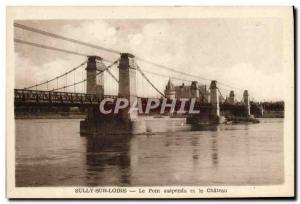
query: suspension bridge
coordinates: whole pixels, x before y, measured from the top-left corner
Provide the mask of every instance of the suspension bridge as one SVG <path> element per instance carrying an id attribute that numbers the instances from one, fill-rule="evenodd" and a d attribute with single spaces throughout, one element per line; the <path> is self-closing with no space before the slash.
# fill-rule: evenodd
<path id="1" fill-rule="evenodd" d="M 87 126 L 91 127 L 87 124 L 105 120 L 115 121 L 121 119 L 131 122 L 134 114 L 137 118 L 137 113 L 128 113 L 115 116 L 107 116 L 99 115 L 97 109 L 100 103 L 106 98 L 116 99 L 119 98 L 140 98 L 143 105 L 151 98 L 157 98 L 161 100 L 164 98 L 171 100 L 182 97 L 171 82 L 171 80 L 183 83 L 194 83 L 200 81 L 209 81 L 209 86 L 208 95 L 197 84 L 194 88 L 190 87 L 187 91 L 189 95 L 184 97 L 189 99 L 193 98 L 197 98 L 195 106 L 200 110 L 200 115 L 192 117 L 189 121 L 199 121 L 202 117 L 215 118 L 220 118 L 221 114 L 227 111 L 237 114 L 241 114 L 246 117 L 250 117 L 250 101 L 248 91 L 237 88 L 234 89 L 243 92 L 243 99 L 239 101 L 233 98 L 232 86 L 213 80 L 180 71 L 139 57 L 129 53 L 122 53 L 118 51 L 74 39 L 21 24 L 15 23 L 15 28 L 38 34 L 43 36 L 66 41 L 99 50 L 112 53 L 117 56 L 114 61 L 106 59 L 97 55 L 87 55 L 87 54 L 15 38 L 14 43 L 34 47 L 38 49 L 44 49 L 67 54 L 87 57 L 86 60 L 70 68 L 65 73 L 60 73 L 56 76 L 36 84 L 19 89 L 14 89 L 14 102 L 16 108 L 26 106 L 49 107 L 55 106 L 74 107 L 83 107 L 87 108 L 87 119 L 83 121 L 81 126 Z M 162 90 L 153 82 L 154 76 L 163 81 L 169 80 L 169 84 Z M 144 69 L 140 66 L 139 62 L 150 65 L 157 68 L 157 72 Z M 231 95 L 227 98 L 221 91 L 231 91 Z M 170 74 L 165 74 L 159 71 L 162 70 Z M 152 96 L 146 95 L 152 91 Z M 81 77 L 81 79 L 77 76 L 78 73 Z"/>

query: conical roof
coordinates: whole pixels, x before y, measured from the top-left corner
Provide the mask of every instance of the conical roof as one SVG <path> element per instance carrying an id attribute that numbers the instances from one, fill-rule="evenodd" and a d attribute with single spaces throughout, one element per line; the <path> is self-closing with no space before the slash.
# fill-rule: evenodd
<path id="1" fill-rule="evenodd" d="M 170 78 L 166 86 L 166 89 L 171 90 L 175 90 L 175 86 L 174 85 L 171 81 L 171 80 Z"/>

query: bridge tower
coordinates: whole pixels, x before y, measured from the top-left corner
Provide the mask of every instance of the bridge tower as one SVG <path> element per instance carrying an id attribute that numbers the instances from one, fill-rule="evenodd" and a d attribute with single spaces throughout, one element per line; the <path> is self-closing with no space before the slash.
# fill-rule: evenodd
<path id="1" fill-rule="evenodd" d="M 88 113 L 86 119 L 80 123 L 80 131 L 82 135 L 89 134 L 105 135 L 122 135 L 124 136 L 137 133 L 141 133 L 146 131 L 146 127 L 143 120 L 137 120 L 138 116 L 137 108 L 130 109 L 137 99 L 136 82 L 136 72 L 138 68 L 137 64 L 135 63 L 135 59 L 134 55 L 127 53 L 122 53 L 120 59 L 118 67 L 119 69 L 119 90 L 118 97 L 129 100 L 129 106 L 122 108 L 116 115 L 113 111 L 111 114 L 100 114 L 98 106 L 92 107 Z M 96 57 L 90 57 L 88 66 L 87 71 L 90 77 L 88 81 L 87 90 L 88 93 L 95 93 L 94 85 L 95 83 L 95 73 Z"/>
<path id="2" fill-rule="evenodd" d="M 219 94 L 217 86 L 217 81 L 213 80 L 210 85 L 210 94 L 211 110 L 210 114 L 211 118 L 211 120 L 217 123 L 219 122 L 220 117 L 220 113 L 219 98 Z"/>
<path id="3" fill-rule="evenodd" d="M 100 84 L 97 84 L 97 70 L 102 70 L 106 67 L 105 66 L 102 61 L 102 58 L 98 56 L 89 56 L 88 59 L 86 70 L 86 77 L 87 81 L 86 86 L 86 92 L 87 94 L 91 94 L 104 95 L 104 75 L 102 74 L 98 75 Z M 98 61 L 98 65 L 97 67 L 97 63 Z"/>
<path id="4" fill-rule="evenodd" d="M 127 53 L 121 53 L 120 61 L 118 66 L 119 70 L 119 90 L 118 97 L 121 98 L 125 98 L 129 100 L 130 104 L 127 108 L 122 111 L 120 115 L 122 119 L 129 120 L 133 120 L 137 119 L 137 110 L 133 110 L 133 111 L 129 113 L 128 110 L 130 109 L 130 105 L 131 105 L 137 100 L 136 79 L 137 64 L 135 63 L 135 59 L 134 55 Z"/>
<path id="5" fill-rule="evenodd" d="M 243 96 L 243 100 L 245 107 L 245 113 L 247 117 L 250 117 L 250 103 L 248 90 L 244 90 Z"/>
<path id="6" fill-rule="evenodd" d="M 203 106 L 201 109 L 199 114 L 193 114 L 189 115 L 186 119 L 187 124 L 197 125 L 202 123 L 205 124 L 208 122 L 211 124 L 217 124 L 221 122 L 222 122 L 223 117 L 220 116 L 220 115 L 219 94 L 217 86 L 217 82 L 214 80 L 215 81 L 211 81 L 210 88 L 210 105 L 208 106 Z"/>
<path id="7" fill-rule="evenodd" d="M 87 78 L 86 89 L 86 93 L 89 94 L 96 94 L 96 73 L 97 69 L 96 64 L 96 56 L 89 56 L 88 59 L 86 70 L 86 75 L 87 73 L 86 80 Z"/>

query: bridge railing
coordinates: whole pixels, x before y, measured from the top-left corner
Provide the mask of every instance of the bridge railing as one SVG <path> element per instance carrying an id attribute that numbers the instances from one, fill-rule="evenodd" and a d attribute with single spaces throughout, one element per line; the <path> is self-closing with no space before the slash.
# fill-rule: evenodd
<path id="1" fill-rule="evenodd" d="M 15 89 L 14 92 L 14 97 L 15 103 L 20 104 L 68 104 L 72 105 L 72 104 L 76 105 L 85 104 L 94 104 L 96 105 L 100 103 L 102 99 L 108 97 L 112 98 L 116 98 L 118 96 L 102 96 L 94 94 L 77 93 L 65 92 L 43 91 L 37 90 Z"/>

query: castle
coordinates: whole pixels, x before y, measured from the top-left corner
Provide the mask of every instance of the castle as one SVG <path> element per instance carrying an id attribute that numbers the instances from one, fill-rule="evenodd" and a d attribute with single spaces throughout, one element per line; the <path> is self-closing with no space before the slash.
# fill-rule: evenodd
<path id="1" fill-rule="evenodd" d="M 210 103 L 210 91 L 207 85 L 198 85 L 198 81 L 193 81 L 192 80 L 191 85 L 185 85 L 183 82 L 182 85 L 176 86 L 172 83 L 171 79 L 170 78 L 165 88 L 165 92 L 164 92 L 166 97 L 171 99 L 180 98 L 196 98 L 197 101 L 204 103 Z M 225 102 L 225 100 L 221 94 L 218 99 L 221 103 Z M 234 101 L 234 94 L 232 90 L 232 96 L 229 100 Z"/>

